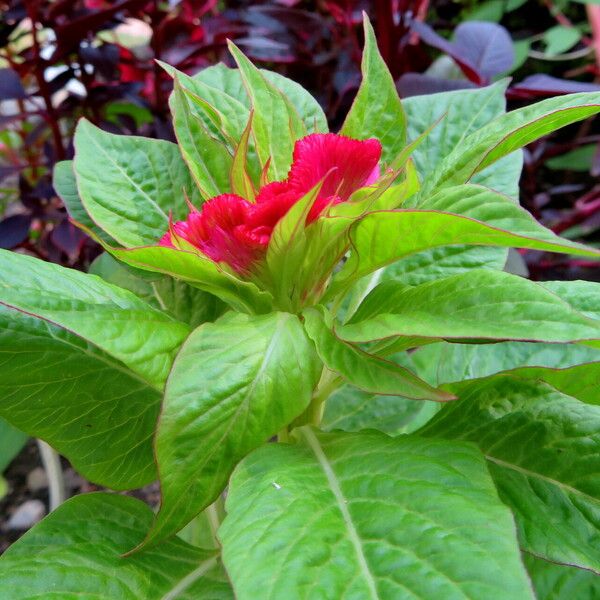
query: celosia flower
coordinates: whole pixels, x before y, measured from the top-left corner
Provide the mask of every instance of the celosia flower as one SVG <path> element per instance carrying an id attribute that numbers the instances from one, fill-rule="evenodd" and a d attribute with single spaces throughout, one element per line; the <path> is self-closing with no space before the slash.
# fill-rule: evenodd
<path id="1" fill-rule="evenodd" d="M 161 246 L 175 247 L 177 237 L 183 239 L 216 262 L 225 262 L 240 274 L 246 274 L 252 269 L 252 265 L 263 257 L 275 226 L 293 205 L 321 181 L 322 186 L 307 218 L 307 223 L 311 223 L 319 217 L 327 207 L 348 200 L 353 192 L 375 182 L 379 176 L 379 161 L 381 154 L 381 144 L 375 139 L 360 141 L 331 133 L 310 135 L 297 141 L 293 153 L 293 161 L 286 181 L 268 183 L 260 189 L 254 204 L 234 194 L 223 194 L 204 203 L 200 211 L 192 210 L 186 220 L 175 223 L 159 242 Z"/>

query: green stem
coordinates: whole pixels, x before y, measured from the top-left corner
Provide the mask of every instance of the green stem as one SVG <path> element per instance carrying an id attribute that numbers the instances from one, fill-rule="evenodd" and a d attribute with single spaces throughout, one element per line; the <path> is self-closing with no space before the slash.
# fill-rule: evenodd
<path id="1" fill-rule="evenodd" d="M 325 402 L 334 391 L 339 388 L 343 381 L 340 376 L 325 367 L 318 385 L 313 394 L 311 402 L 303 414 L 294 422 L 293 426 L 299 426 L 309 424 L 319 426 L 322 420 Z"/>

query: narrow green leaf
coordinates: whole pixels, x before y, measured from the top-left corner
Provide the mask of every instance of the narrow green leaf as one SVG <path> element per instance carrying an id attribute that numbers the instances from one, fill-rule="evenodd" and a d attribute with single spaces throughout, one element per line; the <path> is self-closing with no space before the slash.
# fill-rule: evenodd
<path id="1" fill-rule="evenodd" d="M 241 196 L 249 201 L 254 202 L 256 194 L 248 163 L 249 147 L 249 143 L 252 126 L 253 112 L 251 111 L 248 118 L 248 122 L 234 153 L 229 175 L 230 179 L 232 192 Z"/>
<path id="2" fill-rule="evenodd" d="M 36 598 L 115 600 L 228 600 L 234 597 L 218 556 L 214 551 L 195 548 L 176 538 L 163 543 L 158 548 L 125 559 L 121 555 L 141 539 L 152 518 L 152 511 L 142 501 L 126 496 L 95 493 L 75 497 L 63 504 L 11 546 L 0 560 L 0 595 L 11 600 L 32 600 Z"/>
<path id="3" fill-rule="evenodd" d="M 298 431 L 299 443 L 291 445 L 268 445 L 251 454 L 234 472 L 226 502 L 227 516 L 218 532 L 223 544 L 223 558 L 238 600 L 261 598 L 312 599 L 316 597 L 382 599 L 444 598 L 450 600 L 529 599 L 534 598 L 519 556 L 511 515 L 499 500 L 480 455 L 472 446 L 407 437 L 393 439 L 374 431 L 357 434 L 326 434 L 305 427 Z"/>
<path id="4" fill-rule="evenodd" d="M 215 295 L 238 311 L 263 313 L 272 310 L 272 297 L 269 293 L 262 291 L 252 282 L 241 280 L 218 264 L 204 256 L 197 253 L 156 246 L 150 246 L 123 250 L 109 247 L 106 249 L 117 258 L 130 265 L 140 269 L 165 274 L 188 283 L 193 286 Z"/>
<path id="5" fill-rule="evenodd" d="M 561 342 L 599 339 L 600 322 L 593 321 L 541 286 L 525 279 L 507 273 L 488 270 L 478 270 L 413 287 L 405 286 L 393 281 L 384 282 L 371 292 L 347 325 L 338 328 L 338 333 L 344 340 L 356 342 L 372 340 L 395 336 L 420 336 L 428 338 L 461 338 Z"/>
<path id="6" fill-rule="evenodd" d="M 365 275 L 409 255 L 436 247 L 459 244 L 467 244 L 489 246 L 517 247 L 597 257 L 600 251 L 559 238 L 555 238 L 543 228 L 538 228 L 533 220 L 526 217 L 519 207 L 514 215 L 506 202 L 498 201 L 501 221 L 524 228 L 524 233 L 507 231 L 496 226 L 479 221 L 469 216 L 424 210 L 401 210 L 370 213 L 353 225 L 350 234 L 354 251 L 336 278 L 329 294 L 334 294 Z M 488 218 L 495 219 L 492 206 Z M 479 187 L 473 190 L 477 197 Z M 486 213 L 483 209 L 477 213 Z"/>
<path id="7" fill-rule="evenodd" d="M 592 281 L 546 281 L 539 284 L 573 306 L 578 311 L 592 319 L 600 320 L 600 283 Z"/>
<path id="8" fill-rule="evenodd" d="M 163 310 L 178 320 L 183 322 L 194 328 L 206 321 L 213 321 L 225 311 L 226 305 L 213 295 L 191 286 L 184 282 L 159 274 L 154 274 L 131 267 L 117 260 L 107 252 L 103 252 L 90 266 L 89 272 L 100 277 L 107 282 L 132 292 L 154 307 Z"/>
<path id="9" fill-rule="evenodd" d="M 286 313 L 272 313 L 258 317 L 230 314 L 213 324 L 202 325 L 191 334 L 178 356 L 168 381 L 156 438 L 156 453 L 160 477 L 162 498 L 160 511 L 146 542 L 159 540 L 177 531 L 214 500 L 223 489 L 233 468 L 249 452 L 263 443 L 303 412 L 310 402 L 311 394 L 320 374 L 321 366 L 297 317 Z"/>
<path id="10" fill-rule="evenodd" d="M 169 104 L 173 119 L 173 124 L 179 147 L 198 188 L 205 200 L 231 191 L 229 177 L 229 173 L 233 161 L 232 156 L 224 144 L 213 136 L 198 117 L 191 111 L 188 99 L 182 90 L 179 80 L 175 79 L 174 89 L 169 99 Z"/>
<path id="11" fill-rule="evenodd" d="M 600 573 L 600 479 L 597 466 L 600 460 L 600 407 L 582 403 L 541 383 L 529 382 L 507 376 L 495 376 L 488 379 L 453 384 L 448 388 L 459 396 L 459 400 L 445 406 L 418 434 L 423 436 L 472 441 L 478 445 L 486 457 L 501 498 L 512 510 L 516 518 L 520 543 L 524 550 L 552 561 L 580 566 Z"/>
<path id="12" fill-rule="evenodd" d="M 124 246 L 129 247 L 156 243 L 168 229 L 169 213 L 173 213 L 173 219 L 183 218 L 187 212 L 185 199 L 186 193 L 192 203 L 199 204 L 199 194 L 176 145 L 166 141 L 132 136 L 119 136 L 102 131 L 83 118 L 78 124 L 74 139 L 75 149 L 74 165 L 79 193 L 85 209 L 95 224 Z"/>
<path id="13" fill-rule="evenodd" d="M 585 363 L 600 361 L 600 350 L 577 344 L 561 344 L 522 342 L 504 342 L 492 344 L 472 344 L 440 342 L 424 346 L 411 354 L 411 359 L 418 374 L 432 385 L 436 385 L 489 376 L 504 371 L 534 367 L 540 367 L 550 369 L 563 369 Z"/>
<path id="14" fill-rule="evenodd" d="M 443 160 L 434 177 L 426 182 L 424 188 L 428 191 L 438 188 L 460 184 L 471 180 L 474 175 L 503 157 L 537 139 L 567 125 L 592 116 L 600 111 L 600 94 L 592 91 L 551 98 L 511 112 L 501 116 L 465 138 L 462 144 Z"/>
<path id="15" fill-rule="evenodd" d="M 303 312 L 305 329 L 314 343 L 321 359 L 329 369 L 341 375 L 351 384 L 367 392 L 382 395 L 391 395 L 423 400 L 449 401 L 453 399 L 452 395 L 432 387 L 417 377 L 409 370 L 393 362 L 371 355 L 357 347 L 340 339 L 326 322 L 322 310 L 311 308 Z"/>
<path id="16" fill-rule="evenodd" d="M 269 172 L 273 179 L 279 180 L 285 178 L 292 161 L 292 154 L 295 141 L 307 134 L 307 130 L 301 118 L 293 104 L 271 83 L 264 76 L 243 54 L 233 43 L 229 41 L 229 48 L 238 66 L 247 91 L 251 99 L 254 112 L 253 127 L 257 151 L 263 166 L 270 157 Z"/>
<path id="17" fill-rule="evenodd" d="M 361 69 L 363 78 L 355 99 L 340 132 L 343 135 L 357 139 L 375 137 L 382 143 L 383 149 L 382 159 L 386 163 L 391 162 L 402 150 L 406 143 L 406 117 L 392 77 L 378 50 L 375 34 L 365 12 L 363 18 L 365 41 Z"/>
<path id="18" fill-rule="evenodd" d="M 0 304 L 39 318 L 64 328 L 95 345 L 126 365 L 154 387 L 162 389 L 175 354 L 190 330 L 187 326 L 158 310 L 154 309 L 130 292 L 104 282 L 100 278 L 26 256 L 2 250 L 0 254 Z"/>
<path id="19" fill-rule="evenodd" d="M 152 447 L 152 439 L 160 407 L 161 394 L 130 371 L 121 363 L 67 330 L 11 309 L 0 306 L 0 415 L 30 435 L 44 439 L 68 459 L 78 471 L 91 481 L 115 489 L 131 489 L 147 484 L 156 478 Z"/>

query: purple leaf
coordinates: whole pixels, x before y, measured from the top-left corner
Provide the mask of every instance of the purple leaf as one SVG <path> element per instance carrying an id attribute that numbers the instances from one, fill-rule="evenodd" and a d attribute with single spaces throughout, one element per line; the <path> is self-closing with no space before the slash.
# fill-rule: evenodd
<path id="1" fill-rule="evenodd" d="M 471 64 L 485 78 L 489 81 L 494 77 L 504 73 L 510 69 L 514 62 L 514 49 L 510 36 L 505 28 L 495 23 L 471 21 L 460 24 L 455 31 L 453 43 L 460 57 Z"/>
<path id="2" fill-rule="evenodd" d="M 472 21 L 463 23 L 456 28 L 453 41 L 449 41 L 438 34 L 430 27 L 424 23 L 414 21 L 411 28 L 417 33 L 425 43 L 438 49 L 449 55 L 457 64 L 468 78 L 476 84 L 481 85 L 488 83 L 495 76 L 506 72 L 512 65 L 514 61 L 514 51 L 511 39 L 506 29 L 499 25 L 493 23 Z"/>
<path id="3" fill-rule="evenodd" d="M 21 99 L 26 97 L 25 91 L 22 85 L 18 74 L 13 70 L 9 68 L 0 69 L 0 101 L 11 99 Z"/>
<path id="4" fill-rule="evenodd" d="M 444 92 L 477 87 L 475 84 L 467 80 L 453 80 L 437 78 L 422 74 L 414 73 L 406 73 L 399 78 L 396 84 L 397 89 L 401 97 L 406 97 Z"/>
<path id="5" fill-rule="evenodd" d="M 600 85 L 595 84 L 562 79 L 543 74 L 535 74 L 527 77 L 521 82 L 514 85 L 508 90 L 508 94 L 511 99 L 529 99 L 541 96 L 551 96 L 563 94 L 582 92 L 595 92 L 600 91 Z"/>
<path id="6" fill-rule="evenodd" d="M 6 249 L 10 249 L 14 248 L 23 242 L 28 238 L 30 225 L 31 225 L 31 216 L 29 215 L 20 214 L 8 217 L 0 221 L 0 248 Z"/>
<path id="7" fill-rule="evenodd" d="M 79 229 L 74 226 L 65 218 L 52 232 L 51 237 L 52 243 L 62 251 L 71 257 L 75 257 L 79 253 L 80 249 L 86 238 L 85 234 Z"/>

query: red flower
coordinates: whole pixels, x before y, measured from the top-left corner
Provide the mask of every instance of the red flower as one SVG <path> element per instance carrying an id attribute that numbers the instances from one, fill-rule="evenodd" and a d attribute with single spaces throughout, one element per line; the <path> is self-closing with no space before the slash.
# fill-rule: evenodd
<path id="1" fill-rule="evenodd" d="M 371 184 L 378 178 L 380 173 L 378 164 L 381 154 L 381 144 L 375 139 L 360 141 L 334 134 L 312 134 L 296 142 L 293 155 L 293 162 L 286 180 L 281 182 L 273 182 L 260 189 L 255 205 L 236 195 L 225 194 L 207 201 L 200 211 L 192 211 L 186 220 L 175 223 L 171 229 L 174 234 L 197 248 L 214 261 L 227 263 L 238 273 L 247 274 L 255 263 L 264 256 L 273 230 L 278 222 L 294 204 L 319 183 L 323 182 L 318 196 L 307 218 L 307 223 L 313 222 L 329 206 L 348 200 L 354 191 Z M 160 241 L 160 245 L 173 247 L 175 241 L 169 231 Z"/>

